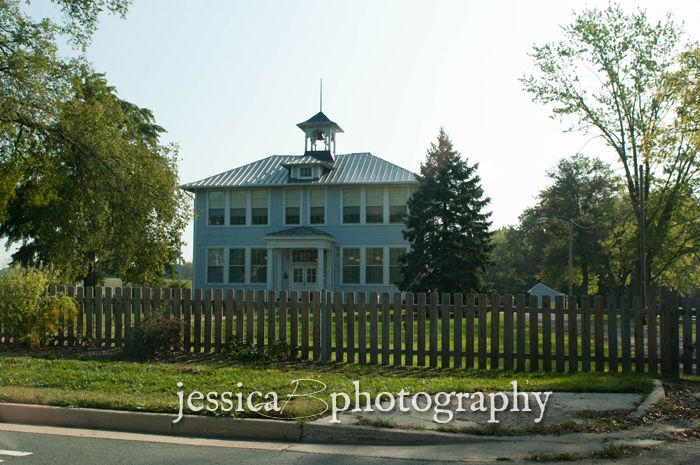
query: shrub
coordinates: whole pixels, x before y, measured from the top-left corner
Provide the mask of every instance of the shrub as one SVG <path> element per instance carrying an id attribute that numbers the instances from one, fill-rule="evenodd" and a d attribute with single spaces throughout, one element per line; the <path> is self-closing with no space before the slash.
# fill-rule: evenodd
<path id="1" fill-rule="evenodd" d="M 248 363 L 268 363 L 274 361 L 290 360 L 291 356 L 291 348 L 285 341 L 277 341 L 270 345 L 262 348 L 254 345 L 251 342 L 235 337 L 224 345 L 222 352 L 229 358 L 233 360 Z"/>
<path id="2" fill-rule="evenodd" d="M 73 299 L 63 294 L 48 295 L 48 287 L 57 281 L 57 276 L 52 270 L 28 267 L 11 267 L 0 272 L 0 321 L 8 334 L 12 335 L 14 342 L 31 347 L 41 346 L 54 337 L 57 330 L 63 329 L 61 321 L 73 321 L 77 314 L 77 305 Z"/>
<path id="3" fill-rule="evenodd" d="M 160 310 L 153 310 L 146 314 L 138 327 L 131 328 L 128 336 L 125 341 L 124 352 L 127 356 L 139 359 L 145 359 L 150 358 L 158 354 L 173 350 L 178 351 L 182 351 L 181 327 L 180 322 L 172 318 L 165 316 Z"/>

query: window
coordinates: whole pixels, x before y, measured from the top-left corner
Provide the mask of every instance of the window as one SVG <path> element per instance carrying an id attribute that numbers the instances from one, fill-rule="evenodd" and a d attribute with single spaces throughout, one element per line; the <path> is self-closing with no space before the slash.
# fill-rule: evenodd
<path id="1" fill-rule="evenodd" d="M 298 168 L 299 172 L 299 178 L 311 178 L 313 174 L 312 167 L 308 166 L 303 166 Z"/>
<path id="2" fill-rule="evenodd" d="M 214 249 L 208 249 L 207 254 L 207 283 L 223 283 L 224 255 L 224 250 L 221 248 L 216 248 Z"/>
<path id="3" fill-rule="evenodd" d="M 310 224 L 325 224 L 325 191 L 322 189 L 312 189 L 309 191 L 310 213 L 309 211 Z"/>
<path id="4" fill-rule="evenodd" d="M 251 224 L 256 225 L 266 225 L 268 222 L 268 192 L 263 190 L 254 190 L 252 193 L 252 201 Z"/>
<path id="5" fill-rule="evenodd" d="M 315 283 L 317 282 L 316 278 L 317 268 L 307 267 L 306 270 L 306 282 L 309 283 Z"/>
<path id="6" fill-rule="evenodd" d="M 313 263 L 317 262 L 317 251 L 314 249 L 293 249 L 292 252 L 292 261 L 296 263 Z"/>
<path id="7" fill-rule="evenodd" d="M 343 284 L 360 284 L 360 248 L 343 248 L 343 263 L 342 276 Z"/>
<path id="8" fill-rule="evenodd" d="M 229 194 L 229 225 L 246 225 L 246 191 L 231 191 Z"/>
<path id="9" fill-rule="evenodd" d="M 251 268 L 250 283 L 267 283 L 267 249 L 251 249 Z"/>
<path id="10" fill-rule="evenodd" d="M 406 189 L 402 187 L 393 187 L 389 189 L 389 223 L 402 223 L 407 211 L 406 203 L 407 199 L 406 197 L 407 193 Z"/>
<path id="11" fill-rule="evenodd" d="M 366 188 L 366 223 L 383 223 L 383 206 L 384 188 Z"/>
<path id="12" fill-rule="evenodd" d="M 360 223 L 360 188 L 350 188 L 348 189 L 343 189 L 343 223 L 348 224 L 356 224 Z"/>
<path id="13" fill-rule="evenodd" d="M 229 272 L 228 283 L 245 283 L 245 249 L 239 248 L 235 249 L 229 249 Z"/>
<path id="14" fill-rule="evenodd" d="M 383 284 L 383 248 L 366 248 L 365 282 L 368 284 Z"/>
<path id="15" fill-rule="evenodd" d="M 285 224 L 292 225 L 296 225 L 300 224 L 300 195 L 301 191 L 297 189 L 293 190 L 285 190 Z"/>
<path id="16" fill-rule="evenodd" d="M 389 251 L 390 254 L 389 259 L 389 280 L 391 284 L 398 284 L 402 277 L 400 271 L 400 258 L 406 253 L 406 249 L 402 247 L 397 248 L 390 248 Z"/>
<path id="17" fill-rule="evenodd" d="M 208 194 L 208 225 L 224 225 L 225 197 L 224 192 L 218 191 L 210 191 Z"/>

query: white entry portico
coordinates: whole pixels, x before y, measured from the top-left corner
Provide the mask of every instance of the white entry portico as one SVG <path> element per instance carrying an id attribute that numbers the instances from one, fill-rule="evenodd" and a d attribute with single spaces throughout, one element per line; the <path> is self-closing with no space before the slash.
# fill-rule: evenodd
<path id="1" fill-rule="evenodd" d="M 315 291 L 333 288 L 333 275 L 332 250 L 334 238 L 329 234 L 311 227 L 296 227 L 272 233 L 265 236 L 268 255 L 268 289 L 278 289 L 304 291 Z"/>

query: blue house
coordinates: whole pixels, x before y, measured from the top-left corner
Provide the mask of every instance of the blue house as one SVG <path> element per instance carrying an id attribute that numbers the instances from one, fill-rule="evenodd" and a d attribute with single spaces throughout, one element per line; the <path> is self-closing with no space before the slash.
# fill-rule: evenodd
<path id="1" fill-rule="evenodd" d="M 408 244 L 403 237 L 403 218 L 407 211 L 407 201 L 417 184 L 415 174 L 369 153 L 335 154 L 336 135 L 343 132 L 340 126 L 320 112 L 298 126 L 305 134 L 305 151 L 303 155 L 276 155 L 182 186 L 195 195 L 193 287 L 290 290 L 395 291 L 399 273 L 399 257 L 407 251 Z"/>

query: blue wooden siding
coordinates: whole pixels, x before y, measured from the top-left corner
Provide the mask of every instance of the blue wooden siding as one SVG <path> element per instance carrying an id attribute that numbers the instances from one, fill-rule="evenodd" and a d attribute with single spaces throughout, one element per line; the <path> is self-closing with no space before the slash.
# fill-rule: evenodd
<path id="1" fill-rule="evenodd" d="M 193 287 L 200 287 L 254 289 L 265 289 L 267 284 L 223 284 L 215 285 L 206 283 L 206 261 L 207 249 L 218 247 L 224 248 L 241 247 L 265 248 L 267 244 L 264 238 L 267 234 L 295 226 L 284 225 L 284 191 L 288 189 L 302 189 L 301 212 L 301 226 L 309 226 L 332 235 L 335 240 L 331 253 L 333 254 L 333 289 L 345 291 L 396 291 L 396 287 L 392 285 L 341 285 L 341 247 L 363 246 L 368 247 L 408 246 L 403 237 L 404 224 L 380 224 L 346 225 L 341 224 L 342 209 L 340 192 L 343 187 L 384 187 L 373 183 L 369 186 L 324 186 L 326 193 L 326 225 L 309 225 L 309 189 L 314 187 L 303 186 L 265 187 L 269 194 L 269 224 L 265 226 L 208 226 L 207 190 L 197 190 L 194 205 Z M 225 277 L 228 270 L 224 270 Z M 227 191 L 223 189 L 212 189 Z"/>

